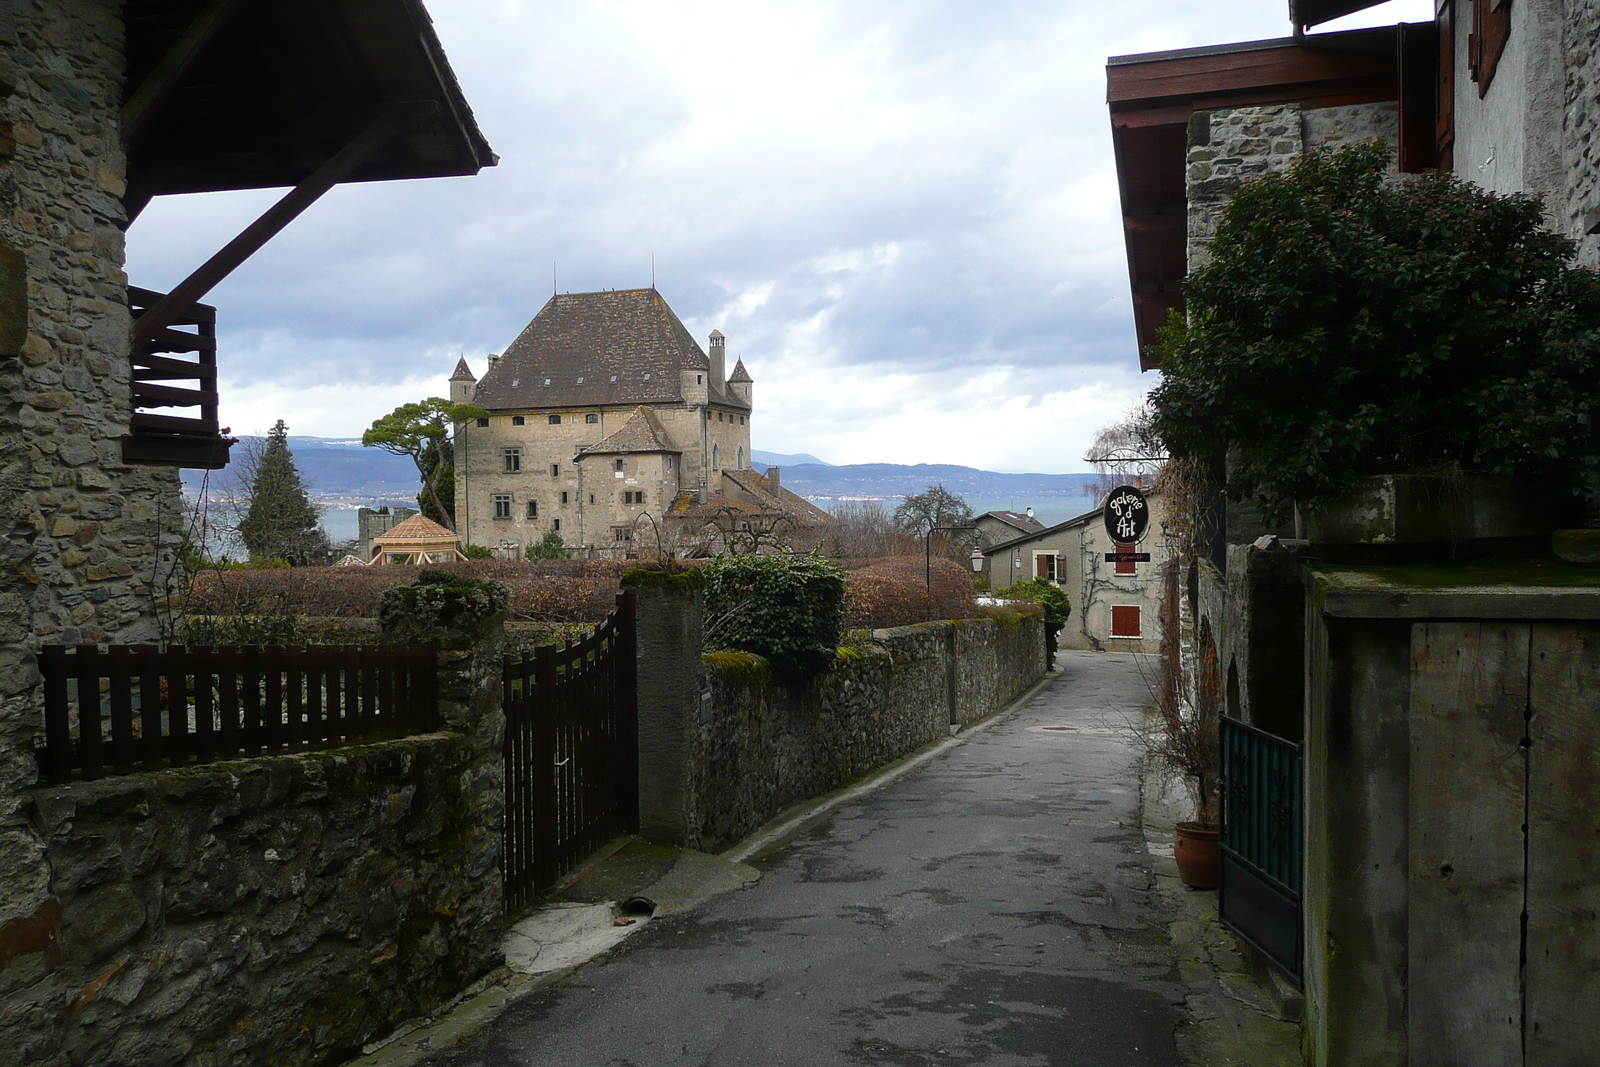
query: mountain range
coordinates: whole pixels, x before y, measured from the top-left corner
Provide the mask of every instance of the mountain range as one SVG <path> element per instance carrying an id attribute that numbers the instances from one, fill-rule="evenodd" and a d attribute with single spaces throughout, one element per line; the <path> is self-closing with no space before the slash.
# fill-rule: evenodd
<path id="1" fill-rule="evenodd" d="M 967 501 L 977 511 L 1034 508 L 1037 516 L 1046 523 L 1058 522 L 1089 509 L 1091 504 L 1082 489 L 1097 477 L 1089 473 L 1057 474 L 997 472 L 950 464 L 898 464 L 880 463 L 831 465 L 810 454 L 785 454 L 752 450 L 752 465 L 760 471 L 778 465 L 783 486 L 825 508 L 851 499 L 878 499 L 891 508 L 905 498 L 938 483 Z M 289 446 L 314 498 L 335 508 L 413 503 L 419 482 L 411 460 L 361 446 L 359 439 L 290 436 Z M 206 472 L 185 470 L 182 477 L 191 493 L 198 492 Z M 228 484 L 228 471 L 211 473 L 211 488 Z"/>

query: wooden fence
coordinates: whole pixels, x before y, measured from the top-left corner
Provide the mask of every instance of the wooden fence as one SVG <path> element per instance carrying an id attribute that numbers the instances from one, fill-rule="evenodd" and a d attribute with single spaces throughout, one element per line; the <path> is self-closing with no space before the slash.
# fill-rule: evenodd
<path id="1" fill-rule="evenodd" d="M 57 783 L 216 760 L 255 756 L 428 732 L 438 728 L 437 652 L 426 646 L 213 647 L 99 646 L 46 646 L 38 656 L 44 680 L 46 738 L 39 756 L 44 779 Z"/>
<path id="2" fill-rule="evenodd" d="M 562 646 L 540 646 L 530 654 L 504 658 L 503 698 L 506 721 L 504 744 L 506 797 L 502 870 L 507 910 L 517 911 L 531 903 L 537 891 L 550 885 L 614 835 L 638 829 L 638 757 L 633 594 L 618 595 L 616 610 L 589 637 Z"/>

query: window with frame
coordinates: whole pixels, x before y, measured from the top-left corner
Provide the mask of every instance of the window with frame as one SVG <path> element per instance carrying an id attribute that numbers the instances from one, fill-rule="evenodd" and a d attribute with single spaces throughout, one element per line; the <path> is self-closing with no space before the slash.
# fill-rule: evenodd
<path id="1" fill-rule="evenodd" d="M 520 448 L 502 448 L 503 471 L 509 473 L 520 472 L 521 453 Z"/>
<path id="2" fill-rule="evenodd" d="M 585 415 L 585 424 L 598 424 L 599 420 L 599 415 L 596 413 L 590 413 Z"/>
<path id="3" fill-rule="evenodd" d="M 624 494 L 624 501 L 625 505 L 643 505 L 645 495 L 643 491 L 626 491 Z"/>
<path id="4" fill-rule="evenodd" d="M 530 520 L 536 520 L 538 517 L 538 505 L 537 500 L 530 500 L 526 502 L 526 518 Z"/>
<path id="5" fill-rule="evenodd" d="M 1058 581 L 1058 566 L 1057 557 L 1053 552 L 1050 553 L 1035 553 L 1035 579 L 1045 579 L 1052 582 Z"/>
<path id="6" fill-rule="evenodd" d="M 525 416 L 517 415 L 512 417 L 511 422 L 513 426 L 518 427 L 524 426 L 526 421 Z"/>
<path id="7" fill-rule="evenodd" d="M 1142 638 L 1141 625 L 1141 608 L 1135 605 L 1114 605 L 1110 607 L 1111 615 L 1111 636 L 1117 638 Z"/>
<path id="8" fill-rule="evenodd" d="M 562 491 L 560 495 L 560 500 L 561 504 L 565 505 L 569 503 L 569 493 L 566 491 Z"/>
<path id="9" fill-rule="evenodd" d="M 492 498 L 493 504 L 493 518 L 498 520 L 511 518 L 512 498 L 510 494 L 493 494 Z"/>
<path id="10" fill-rule="evenodd" d="M 1114 565 L 1114 575 L 1137 575 L 1137 564 L 1132 561 L 1118 561 Z M 1116 553 L 1133 553 L 1136 549 L 1135 544 L 1117 543 L 1115 549 Z"/>
<path id="11" fill-rule="evenodd" d="M 552 477 L 559 477 L 560 473 L 560 468 L 559 464 L 553 463 L 550 466 L 550 472 Z"/>
<path id="12" fill-rule="evenodd" d="M 591 493 L 588 498 L 588 502 L 592 505 L 596 502 L 595 494 Z"/>
<path id="13" fill-rule="evenodd" d="M 489 418 L 485 417 L 476 418 L 476 425 L 480 428 L 487 428 L 490 424 Z"/>
<path id="14" fill-rule="evenodd" d="M 624 472 L 624 461 L 621 457 L 614 460 L 614 471 L 619 473 Z"/>
<path id="15" fill-rule="evenodd" d="M 562 527 L 562 521 L 559 517 L 552 519 L 552 530 L 559 532 Z"/>
<path id="16" fill-rule="evenodd" d="M 548 425 L 560 425 L 562 421 L 561 415 L 557 414 L 548 415 Z"/>
<path id="17" fill-rule="evenodd" d="M 614 541 L 621 542 L 626 540 L 627 532 L 627 527 L 623 526 L 613 526 Z"/>

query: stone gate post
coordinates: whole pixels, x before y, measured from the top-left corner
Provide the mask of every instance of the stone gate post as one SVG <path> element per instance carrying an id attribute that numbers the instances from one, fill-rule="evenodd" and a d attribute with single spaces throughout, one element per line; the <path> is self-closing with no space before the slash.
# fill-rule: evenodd
<path id="1" fill-rule="evenodd" d="M 703 577 L 696 569 L 677 574 L 643 569 L 627 572 L 621 584 L 636 595 L 640 835 L 650 840 L 679 844 L 687 842 L 686 796 L 690 754 L 688 734 L 702 699 L 702 651 L 704 631 Z"/>

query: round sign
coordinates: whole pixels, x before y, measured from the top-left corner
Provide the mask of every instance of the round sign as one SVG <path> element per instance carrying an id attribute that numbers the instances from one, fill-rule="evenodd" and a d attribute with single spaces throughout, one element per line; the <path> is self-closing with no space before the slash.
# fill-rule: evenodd
<path id="1" fill-rule="evenodd" d="M 1106 499 L 1104 507 L 1104 520 L 1107 531 L 1116 542 L 1122 544 L 1135 544 L 1143 539 L 1149 527 L 1149 511 L 1144 494 L 1136 487 L 1124 485 L 1113 489 Z"/>

